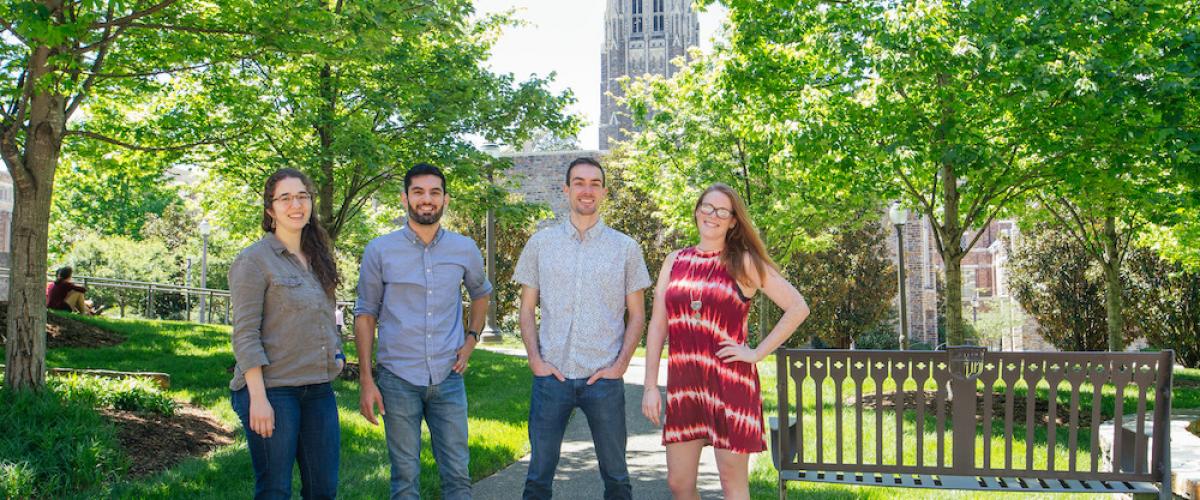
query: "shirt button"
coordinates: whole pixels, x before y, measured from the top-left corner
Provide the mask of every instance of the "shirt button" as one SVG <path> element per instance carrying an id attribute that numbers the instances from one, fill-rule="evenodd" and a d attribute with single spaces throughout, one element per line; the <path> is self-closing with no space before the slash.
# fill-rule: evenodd
<path id="1" fill-rule="evenodd" d="M 426 270 L 428 274 L 429 273 L 431 272 L 431 268 L 427 268 Z"/>
<path id="2" fill-rule="evenodd" d="M 427 293 L 431 295 L 432 294 L 432 290 L 429 290 Z"/>
<path id="3" fill-rule="evenodd" d="M 427 312 L 427 316 L 431 316 L 432 313 L 431 312 Z"/>

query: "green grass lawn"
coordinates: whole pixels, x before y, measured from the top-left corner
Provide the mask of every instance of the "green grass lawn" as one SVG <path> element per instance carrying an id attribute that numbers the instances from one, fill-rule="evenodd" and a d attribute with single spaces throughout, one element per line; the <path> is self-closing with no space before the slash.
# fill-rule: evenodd
<path id="1" fill-rule="evenodd" d="M 94 491 L 79 492 L 79 498 L 109 497 L 132 498 L 212 498 L 249 497 L 253 490 L 252 468 L 238 420 L 228 403 L 230 374 L 225 371 L 233 362 L 228 327 L 169 321 L 123 320 L 90 317 L 78 319 L 126 334 L 129 340 L 121 345 L 102 349 L 52 349 L 47 354 L 48 367 L 99 368 L 125 371 L 153 371 L 171 374 L 170 396 L 207 408 L 239 433 L 236 442 L 200 458 L 190 459 L 164 473 L 134 481 L 119 480 Z M 471 477 L 477 481 L 515 461 L 528 452 L 527 415 L 532 377 L 523 359 L 476 350 L 466 376 L 469 410 Z M 383 428 L 370 425 L 358 413 L 358 383 L 338 380 L 335 384 L 341 424 L 342 447 L 340 471 L 341 495 L 347 498 L 380 498 L 389 495 L 389 468 Z M 422 497 L 437 497 L 441 495 L 435 464 L 428 442 L 428 431 L 424 429 L 422 454 Z M 299 493 L 298 474 L 293 491 Z"/>
<path id="2" fill-rule="evenodd" d="M 890 498 L 901 496 L 927 498 L 972 498 L 980 496 L 979 492 L 942 491 L 938 490 L 848 486 L 791 482 L 788 495 L 806 498 Z M 1200 370 L 1184 369 L 1174 373 L 1173 408 L 1200 408 Z M 776 498 L 776 473 L 769 452 L 754 457 L 751 473 L 751 488 L 753 498 Z M 775 362 L 773 355 L 758 364 L 762 383 L 765 411 L 768 418 L 777 412 Z M 815 460 L 815 435 L 813 413 L 815 403 L 811 383 L 805 399 L 806 417 L 804 428 L 808 460 Z M 993 462 L 1004 459 L 1003 425 L 993 426 L 993 439 L 985 448 L 981 434 L 977 439 L 977 460 L 981 460 L 985 449 L 990 451 Z M 905 463 L 916 463 L 915 416 L 909 407 L 903 427 Z M 895 412 L 885 410 L 883 431 L 885 464 L 894 461 Z M 864 428 L 864 462 L 874 462 L 875 420 L 874 411 L 864 410 Z M 823 417 L 828 436 L 835 422 L 834 391 L 832 382 L 827 382 L 823 392 Z M 1034 468 L 1046 469 L 1047 444 L 1045 427 L 1035 430 Z M 924 432 L 926 447 L 923 451 L 926 464 L 936 461 L 936 448 L 929 446 L 936 439 L 935 420 L 927 416 Z M 1022 467 L 1025 459 L 1024 427 L 1017 424 L 1014 428 L 1013 455 L 1014 467 Z M 1086 494 L 1053 494 L 993 493 L 988 497 L 1029 498 L 1089 498 Z M 1056 460 L 1064 460 L 1067 455 L 1067 431 L 1064 426 L 1059 426 L 1056 433 Z M 1110 418 L 1116 390 L 1107 386 L 1102 393 L 1103 421 Z M 843 423 L 846 435 L 852 437 L 855 415 L 852 409 L 843 411 Z M 1136 393 L 1126 390 L 1124 405 L 1126 417 L 1130 416 L 1136 408 Z M 1081 415 L 1090 411 L 1091 390 L 1085 385 L 1081 390 Z M 852 461 L 856 452 L 852 439 L 847 439 L 842 448 L 847 460 Z M 831 440 L 825 442 L 822 451 L 826 457 L 834 457 L 838 445 Z M 1090 437 L 1088 430 L 1081 429 L 1078 438 L 1084 448 Z M 1069 389 L 1058 392 L 1060 404 L 1069 404 Z M 841 397 L 853 396 L 853 389 L 847 384 Z M 1014 388 L 1015 395 L 1024 396 L 1026 389 L 1022 386 Z M 868 380 L 863 394 L 873 393 L 874 389 Z M 1046 387 L 1039 387 L 1039 397 L 1045 398 Z M 951 450 L 948 445 L 945 450 L 948 463 Z M 1092 495 L 1091 498 L 1109 498 L 1109 495 Z M 884 389 L 891 392 L 895 387 L 889 383 Z M 1085 457 L 1086 450 L 1080 450 L 1080 458 Z M 992 418 L 1003 419 L 1002 412 Z M 947 440 L 953 432 L 948 427 Z M 910 381 L 909 390 L 916 388 Z"/>

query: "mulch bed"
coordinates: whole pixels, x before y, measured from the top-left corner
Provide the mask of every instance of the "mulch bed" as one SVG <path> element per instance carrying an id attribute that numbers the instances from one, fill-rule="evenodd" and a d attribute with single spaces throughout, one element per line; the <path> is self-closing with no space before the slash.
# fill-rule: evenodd
<path id="1" fill-rule="evenodd" d="M 123 335 L 91 325 L 69 318 L 47 314 L 47 348 L 94 348 L 114 346 L 123 343 L 126 339 Z"/>
<path id="2" fill-rule="evenodd" d="M 171 417 L 156 414 L 104 409 L 99 411 L 117 426 L 119 440 L 126 455 L 131 458 L 130 476 L 135 477 L 143 476 L 164 470 L 189 457 L 200 456 L 215 448 L 233 443 L 235 432 L 227 428 L 207 410 L 183 403 Z"/>
<path id="3" fill-rule="evenodd" d="M 992 422 L 1004 422 L 1006 393 L 994 393 L 992 400 Z M 1024 425 L 1026 421 L 1027 399 L 1021 396 L 1015 396 L 1013 402 L 1013 417 L 1016 424 Z M 1047 400 L 1035 400 L 1035 423 L 1043 427 L 1049 423 L 1049 406 Z M 1070 424 L 1070 411 L 1069 404 L 1057 404 L 1056 409 L 1056 427 Z M 934 391 L 924 392 L 923 402 L 926 406 L 926 418 L 935 418 L 936 399 Z M 916 405 L 922 403 L 917 398 L 917 392 L 905 391 L 903 402 L 905 412 L 915 412 Z M 894 411 L 896 404 L 894 392 L 883 393 L 882 402 L 883 409 Z M 874 410 L 878 405 L 879 401 L 876 394 L 863 394 L 863 408 Z M 984 403 L 982 392 L 976 392 L 976 421 L 982 424 Z M 1091 411 L 1080 411 L 1078 415 L 1078 427 L 1085 428 L 1091 426 Z M 947 422 L 951 420 L 952 402 L 947 400 L 943 404 Z M 846 399 L 846 406 L 854 405 L 854 397 Z"/>
<path id="4" fill-rule="evenodd" d="M 47 348 L 96 348 L 114 346 L 122 343 L 127 339 L 122 335 L 66 317 L 47 313 L 46 337 Z M 7 302 L 0 302 L 0 325 L 7 325 Z"/>

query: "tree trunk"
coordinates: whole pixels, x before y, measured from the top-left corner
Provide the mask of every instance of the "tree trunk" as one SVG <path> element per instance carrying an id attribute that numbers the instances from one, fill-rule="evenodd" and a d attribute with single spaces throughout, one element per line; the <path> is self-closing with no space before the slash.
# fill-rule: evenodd
<path id="1" fill-rule="evenodd" d="M 962 286 L 961 255 L 948 256 L 944 254 L 945 272 L 945 317 L 946 343 L 950 346 L 962 345 L 965 339 L 962 316 Z"/>
<path id="2" fill-rule="evenodd" d="M 326 63 L 321 69 L 319 76 L 321 103 L 321 109 L 317 116 L 318 121 L 315 125 L 319 141 L 319 162 L 320 174 L 318 178 L 318 214 L 331 239 L 335 242 L 340 231 L 340 224 L 334 218 L 333 211 L 335 178 L 334 171 L 333 133 L 336 98 L 331 67 Z"/>
<path id="3" fill-rule="evenodd" d="M 1124 328 L 1122 288 L 1120 277 L 1121 257 L 1118 248 L 1118 237 L 1113 216 L 1106 216 L 1104 226 L 1104 240 L 1105 255 L 1101 262 L 1105 277 L 1106 298 L 1105 305 L 1107 319 L 1108 351 L 1117 352 L 1124 350 L 1124 340 L 1123 336 Z"/>
<path id="4" fill-rule="evenodd" d="M 962 321 L 962 285 L 961 262 L 966 253 L 962 248 L 963 230 L 959 221 L 959 205 L 960 197 L 957 191 L 957 177 L 953 164 L 944 160 L 940 169 L 943 183 L 943 221 L 940 234 L 941 254 L 945 267 L 946 294 L 945 309 L 946 331 L 946 343 L 950 346 L 963 344 L 965 339 Z"/>
<path id="5" fill-rule="evenodd" d="M 45 358 L 47 238 L 54 175 L 59 158 L 65 126 L 65 97 L 47 92 L 44 86 L 34 84 L 28 107 L 28 119 L 23 154 L 11 154 L 17 147 L 14 134 L 5 134 L 4 157 L 14 181 L 15 191 L 11 247 L 12 263 L 10 275 L 6 354 L 5 387 L 18 390 L 40 390 L 45 385 Z M 47 47 L 39 47 L 31 54 L 28 73 L 31 81 L 37 82 L 50 71 L 49 60 L 52 50 Z"/>

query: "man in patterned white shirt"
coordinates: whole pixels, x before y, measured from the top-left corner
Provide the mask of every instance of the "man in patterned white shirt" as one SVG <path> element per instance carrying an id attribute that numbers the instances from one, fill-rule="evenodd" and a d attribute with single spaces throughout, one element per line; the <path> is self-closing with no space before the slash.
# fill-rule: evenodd
<path id="1" fill-rule="evenodd" d="M 552 484 L 568 419 L 576 406 L 587 416 L 595 447 L 606 499 L 630 499 L 632 494 L 626 462 L 626 432 L 623 376 L 643 333 L 645 318 L 643 291 L 651 282 L 639 245 L 630 237 L 603 224 L 597 211 L 607 195 L 603 167 L 591 158 L 579 158 L 568 164 L 564 189 L 570 208 L 570 220 L 535 233 L 522 251 L 513 277 L 521 286 L 520 328 L 534 377 L 529 423 L 532 454 L 524 491 L 524 499 L 549 499 L 552 495 Z M 540 302 L 541 323 L 537 325 L 536 314 Z"/>

